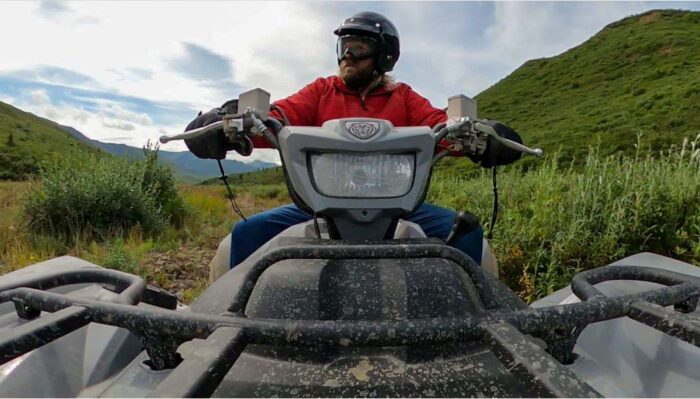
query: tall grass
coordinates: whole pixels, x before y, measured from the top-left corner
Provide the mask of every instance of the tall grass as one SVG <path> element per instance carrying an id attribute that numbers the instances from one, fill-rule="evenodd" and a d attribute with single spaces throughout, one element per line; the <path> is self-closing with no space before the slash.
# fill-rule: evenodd
<path id="1" fill-rule="evenodd" d="M 682 146 L 653 157 L 649 155 L 599 157 L 596 149 L 591 149 L 582 168 L 561 168 L 554 156 L 530 172 L 524 173 L 517 167 L 507 169 L 499 173 L 500 213 L 492 243 L 501 268 L 502 278 L 526 299 L 531 300 L 544 296 L 567 284 L 575 272 L 603 265 L 635 253 L 648 251 L 669 256 L 700 265 L 700 150 L 697 137 L 695 142 L 684 141 Z M 484 172 L 475 179 L 442 178 L 438 175 L 433 181 L 429 200 L 447 207 L 469 210 L 479 215 L 483 223 L 489 224 L 492 199 L 490 173 Z"/>

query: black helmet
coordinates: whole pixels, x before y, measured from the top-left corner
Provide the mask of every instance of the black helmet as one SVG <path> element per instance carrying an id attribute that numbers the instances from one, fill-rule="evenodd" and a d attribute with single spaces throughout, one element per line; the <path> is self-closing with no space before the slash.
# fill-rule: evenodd
<path id="1" fill-rule="evenodd" d="M 355 14 L 344 21 L 333 33 L 340 37 L 350 35 L 374 38 L 378 44 L 378 48 L 375 57 L 375 67 L 380 73 L 392 71 L 393 67 L 399 58 L 400 52 L 399 37 L 398 32 L 394 24 L 384 16 L 374 12 L 366 11 Z M 340 62 L 343 54 L 339 53 L 338 56 Z"/>

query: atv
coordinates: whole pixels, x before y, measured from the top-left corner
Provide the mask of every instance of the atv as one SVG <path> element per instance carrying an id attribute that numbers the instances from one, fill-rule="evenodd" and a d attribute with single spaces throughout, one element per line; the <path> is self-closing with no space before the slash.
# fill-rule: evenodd
<path id="1" fill-rule="evenodd" d="M 427 238 L 419 226 L 400 219 L 421 204 L 428 190 L 432 167 L 445 152 L 435 154 L 436 144 L 445 141 L 466 154 L 481 154 L 494 143 L 537 156 L 541 151 L 505 139 L 477 118 L 460 117 L 443 127 L 394 127 L 385 120 L 358 118 L 332 120 L 319 127 L 283 126 L 265 115 L 270 100 L 257 91 L 241 96 L 235 109 L 229 109 L 221 122 L 163 140 L 194 138 L 219 128 L 230 141 L 262 133 L 279 149 L 290 194 L 296 204 L 316 216 L 312 221 L 289 227 L 211 285 L 188 307 L 180 306 L 174 296 L 147 285 L 141 278 L 66 256 L 36 264 L 0 277 L 0 396 L 177 397 L 225 396 L 344 397 L 484 397 L 696 396 L 700 389 L 700 319 L 696 310 L 700 289 L 700 269 L 653 253 L 637 254 L 614 264 L 578 273 L 567 287 L 528 306 L 492 274 L 442 240 Z M 459 216 L 447 243 L 467 231 L 469 219 Z"/>

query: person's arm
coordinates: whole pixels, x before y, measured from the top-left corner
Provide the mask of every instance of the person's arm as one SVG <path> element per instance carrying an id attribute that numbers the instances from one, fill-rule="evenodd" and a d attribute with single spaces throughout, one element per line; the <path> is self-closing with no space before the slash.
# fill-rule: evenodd
<path id="1" fill-rule="evenodd" d="M 322 78 L 318 78 L 294 94 L 284 99 L 279 100 L 275 102 L 268 115 L 269 118 L 274 118 L 285 124 L 296 126 L 314 126 L 321 94 L 326 84 L 326 80 Z M 272 148 L 270 143 L 263 137 L 253 137 L 252 140 L 255 148 Z"/>
<path id="2" fill-rule="evenodd" d="M 406 86 L 405 98 L 406 98 L 407 113 L 409 118 L 409 126 L 424 126 L 433 127 L 447 120 L 447 115 L 445 111 L 441 109 L 433 107 L 429 101 L 413 90 L 410 86 Z"/>
<path id="3" fill-rule="evenodd" d="M 427 126 L 433 128 L 437 125 L 447 121 L 447 115 L 445 110 L 433 107 L 431 103 L 408 86 L 407 87 L 406 95 L 407 112 L 409 116 L 409 122 L 411 126 Z M 438 146 L 440 150 L 449 150 L 449 144 L 443 140 Z M 464 156 L 459 151 L 450 151 L 449 156 Z"/>

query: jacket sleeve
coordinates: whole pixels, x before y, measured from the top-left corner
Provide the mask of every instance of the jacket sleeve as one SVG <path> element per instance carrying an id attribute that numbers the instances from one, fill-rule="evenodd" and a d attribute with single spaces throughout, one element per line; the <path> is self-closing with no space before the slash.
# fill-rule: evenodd
<path id="1" fill-rule="evenodd" d="M 323 92 L 326 82 L 323 78 L 320 78 L 304 87 L 296 93 L 286 98 L 274 102 L 274 106 L 268 116 L 290 124 L 296 126 L 314 126 L 321 93 Z M 270 143 L 263 137 L 253 137 L 252 140 L 255 148 L 271 148 Z"/>
<path id="2" fill-rule="evenodd" d="M 407 112 L 410 126 L 424 126 L 433 127 L 438 124 L 447 120 L 447 115 L 444 110 L 433 107 L 429 101 L 417 93 L 411 87 L 407 86 L 405 96 L 406 100 Z"/>
<path id="3" fill-rule="evenodd" d="M 446 111 L 433 107 L 429 101 L 420 95 L 411 88 L 407 87 L 406 99 L 407 109 L 411 126 L 427 126 L 432 128 L 439 124 L 447 121 L 447 116 Z M 445 150 L 449 150 L 449 144 L 444 140 L 439 144 L 439 148 Z M 448 155 L 458 157 L 464 155 L 455 151 L 450 151 Z"/>

